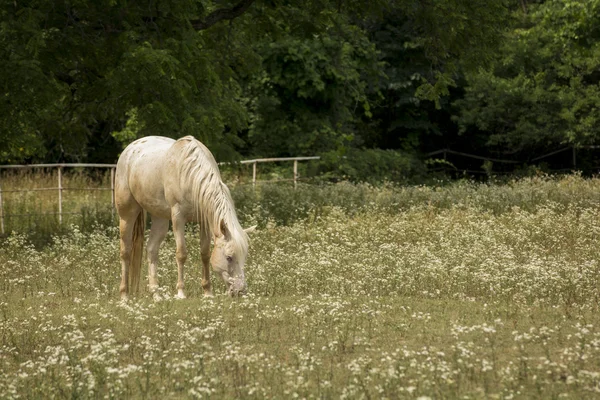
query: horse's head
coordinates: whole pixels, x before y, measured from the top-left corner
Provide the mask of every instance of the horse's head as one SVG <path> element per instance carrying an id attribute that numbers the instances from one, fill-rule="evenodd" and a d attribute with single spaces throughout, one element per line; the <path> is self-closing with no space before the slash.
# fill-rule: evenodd
<path id="1" fill-rule="evenodd" d="M 211 257 L 211 264 L 214 272 L 218 274 L 223 280 L 227 288 L 227 293 L 232 296 L 240 295 L 244 293 L 247 287 L 244 273 L 244 266 L 247 254 L 247 234 L 255 230 L 255 226 L 245 229 L 237 235 L 244 234 L 243 238 L 237 237 L 231 232 L 225 224 L 221 224 L 221 234 L 216 236 L 214 246 Z"/>

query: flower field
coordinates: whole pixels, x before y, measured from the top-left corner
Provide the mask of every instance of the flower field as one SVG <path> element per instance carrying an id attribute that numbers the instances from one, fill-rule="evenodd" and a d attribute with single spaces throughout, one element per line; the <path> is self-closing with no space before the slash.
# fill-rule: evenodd
<path id="1" fill-rule="evenodd" d="M 355 207 L 342 202 L 287 211 L 303 215 L 286 224 L 263 220 L 252 238 L 246 273 L 250 293 L 242 298 L 201 296 L 199 240 L 193 229 L 189 229 L 185 300 L 175 300 L 176 267 L 174 238 L 169 233 L 160 253 L 160 292 L 153 297 L 145 290 L 125 304 L 118 300 L 119 270 L 117 229 L 104 227 L 85 234 L 75 227 L 43 248 L 31 246 L 23 235 L 11 235 L 0 244 L 0 398 L 257 398 L 431 399 L 448 398 L 600 398 L 600 180 L 574 177 L 521 181 L 508 185 L 455 186 L 405 189 L 364 189 L 368 199 Z M 236 196 L 241 217 L 246 223 L 267 206 L 245 207 Z M 219 280 L 213 279 L 216 294 L 224 290 Z"/>

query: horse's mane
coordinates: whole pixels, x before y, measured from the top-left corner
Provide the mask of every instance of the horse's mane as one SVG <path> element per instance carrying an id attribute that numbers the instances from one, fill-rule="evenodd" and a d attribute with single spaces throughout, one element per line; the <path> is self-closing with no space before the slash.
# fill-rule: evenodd
<path id="1" fill-rule="evenodd" d="M 182 167 L 181 174 L 182 184 L 191 189 L 193 206 L 200 225 L 200 229 L 204 229 L 216 236 L 223 234 L 220 221 L 224 222 L 231 237 L 231 242 L 233 250 L 238 257 L 246 257 L 248 246 L 247 236 L 240 224 L 236 214 L 233 201 L 228 187 L 222 182 L 218 166 L 211 152 L 200 142 L 190 135 L 178 140 L 188 142 L 182 148 Z"/>

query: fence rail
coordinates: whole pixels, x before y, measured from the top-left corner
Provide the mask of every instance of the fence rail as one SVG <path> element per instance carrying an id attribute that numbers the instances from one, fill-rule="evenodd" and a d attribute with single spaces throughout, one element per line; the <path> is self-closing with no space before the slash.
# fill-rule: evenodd
<path id="1" fill-rule="evenodd" d="M 58 213 L 44 213 L 43 215 L 59 215 L 59 223 L 63 223 L 63 215 L 70 214 L 79 214 L 72 212 L 63 212 L 63 191 L 68 190 L 88 190 L 111 191 L 111 207 L 114 213 L 115 191 L 115 178 L 116 164 L 88 163 L 58 163 L 56 164 L 38 164 L 16 165 L 0 165 L 0 170 L 11 170 L 41 168 L 57 168 L 58 172 L 58 186 L 47 188 L 15 189 L 3 190 L 3 189 L 0 181 L 0 232 L 5 235 L 5 218 L 13 216 L 34 215 L 42 215 L 40 214 L 4 214 L 3 192 L 4 193 L 47 191 L 57 191 L 58 195 Z M 97 188 L 72 188 L 64 187 L 62 183 L 62 170 L 65 168 L 110 168 L 111 173 L 110 182 L 110 188 L 103 187 Z M 261 163 L 293 161 L 293 178 L 284 181 L 293 181 L 295 189 L 299 180 L 298 169 L 298 161 L 319 160 L 320 156 L 309 156 L 307 157 L 297 157 L 267 158 L 244 160 L 237 162 L 240 164 L 252 164 L 253 170 L 252 185 L 255 186 L 257 182 L 257 165 Z M 235 162 L 222 162 L 218 165 L 227 165 L 236 164 Z"/>
<path id="2" fill-rule="evenodd" d="M 448 148 L 441 149 L 425 154 L 428 159 L 434 156 L 442 155 L 443 159 L 446 160 L 447 156 L 451 154 L 473 159 L 488 161 L 496 163 L 509 164 L 515 165 L 516 164 L 525 164 L 538 161 L 551 156 L 568 151 L 571 151 L 570 159 L 573 168 L 577 168 L 577 150 L 595 150 L 600 149 L 600 145 L 584 145 L 582 146 L 570 146 L 559 149 L 530 159 L 522 160 L 500 159 L 456 151 Z M 479 173 L 486 173 L 483 171 L 476 171 L 462 170 L 460 171 Z"/>

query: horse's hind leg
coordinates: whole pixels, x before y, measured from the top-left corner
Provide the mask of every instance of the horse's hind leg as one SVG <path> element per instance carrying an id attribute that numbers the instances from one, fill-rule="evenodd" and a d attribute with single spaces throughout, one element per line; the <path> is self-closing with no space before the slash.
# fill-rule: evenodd
<path id="1" fill-rule="evenodd" d="M 129 272 L 131 261 L 131 257 L 133 249 L 133 231 L 135 223 L 139 213 L 142 212 L 141 207 L 136 208 L 126 213 L 120 213 L 120 221 L 119 225 L 120 231 L 120 248 L 121 270 L 120 297 L 124 300 L 128 298 L 129 289 L 128 285 L 129 281 Z"/>
<path id="2" fill-rule="evenodd" d="M 159 263 L 158 254 L 159 248 L 167 233 L 169 224 L 169 220 L 168 219 L 152 216 L 152 224 L 147 246 L 148 256 L 148 265 L 149 287 L 150 292 L 154 292 L 158 287 L 158 282 L 156 272 Z"/>

